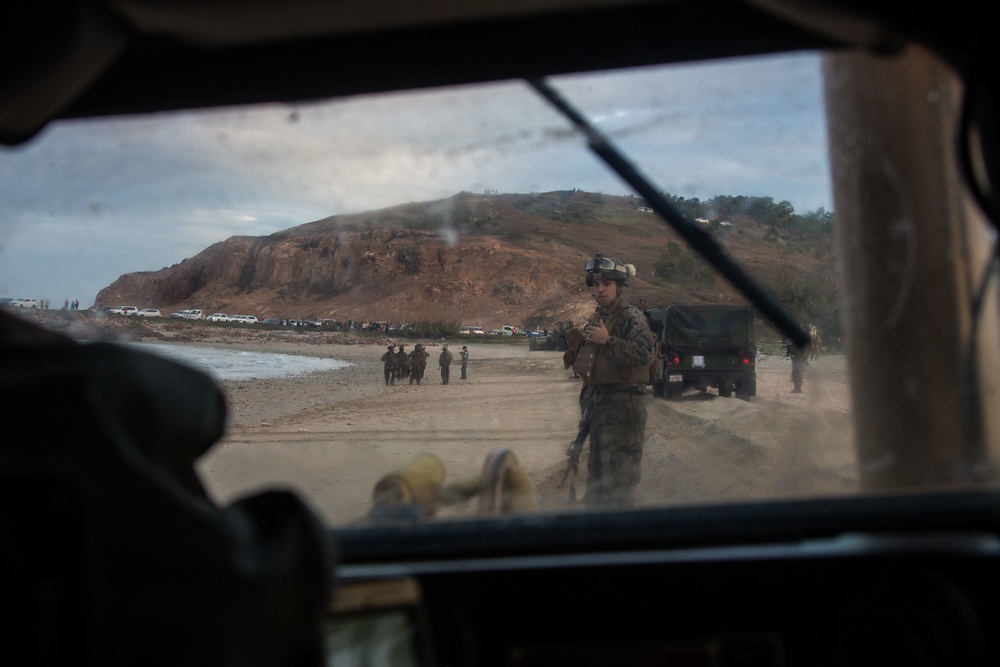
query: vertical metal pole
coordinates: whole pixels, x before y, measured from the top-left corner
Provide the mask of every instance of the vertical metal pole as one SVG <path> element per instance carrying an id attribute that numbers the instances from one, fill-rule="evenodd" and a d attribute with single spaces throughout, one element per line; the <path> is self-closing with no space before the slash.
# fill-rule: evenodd
<path id="1" fill-rule="evenodd" d="M 993 477 L 991 461 L 997 460 L 1000 362 L 995 275 L 979 320 L 973 323 L 972 304 L 981 286 L 990 254 L 990 232 L 965 192 L 956 164 L 956 133 L 962 83 L 946 65 L 919 48 L 910 48 L 900 56 L 885 58 L 858 52 L 826 55 L 824 71 L 838 242 L 843 266 L 845 340 L 851 384 L 860 476 L 864 490 L 875 491 L 966 485 L 988 481 Z"/>

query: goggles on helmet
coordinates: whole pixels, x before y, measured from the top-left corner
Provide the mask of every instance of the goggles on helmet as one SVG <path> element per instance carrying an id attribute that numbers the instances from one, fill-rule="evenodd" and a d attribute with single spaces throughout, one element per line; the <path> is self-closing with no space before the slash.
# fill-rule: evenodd
<path id="1" fill-rule="evenodd" d="M 608 271 L 615 271 L 615 261 L 612 259 L 598 255 L 598 256 L 588 261 L 586 267 L 586 271 L 588 272 L 601 271 L 599 272 Z"/>

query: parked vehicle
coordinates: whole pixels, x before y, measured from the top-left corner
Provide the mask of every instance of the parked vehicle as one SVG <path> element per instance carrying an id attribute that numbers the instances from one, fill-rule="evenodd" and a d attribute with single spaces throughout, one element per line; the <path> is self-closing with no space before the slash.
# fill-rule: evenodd
<path id="1" fill-rule="evenodd" d="M 171 318 L 195 320 L 204 319 L 204 314 L 202 310 L 196 309 L 190 309 L 173 312 L 170 316 Z"/>
<path id="2" fill-rule="evenodd" d="M 756 349 L 755 312 L 753 307 L 738 305 L 693 305 L 689 306 L 668 306 L 660 310 L 647 311 L 647 316 L 661 343 L 662 361 L 662 378 L 653 384 L 654 395 L 676 398 L 687 388 L 693 387 L 705 392 L 709 387 L 718 388 L 720 397 L 729 397 L 735 392 L 738 397 L 746 400 L 756 394 Z"/>
<path id="3" fill-rule="evenodd" d="M 229 315 L 222 313 L 212 313 L 207 319 L 208 321 L 213 322 L 226 322 L 230 321 Z"/>
<path id="4" fill-rule="evenodd" d="M 524 330 L 518 327 L 509 325 L 503 325 L 502 330 L 508 335 L 525 335 Z"/>
<path id="5" fill-rule="evenodd" d="M 146 308 L 129 314 L 132 316 L 139 317 L 153 317 L 157 318 L 161 317 L 161 312 L 157 309 L 150 308 Z"/>
<path id="6" fill-rule="evenodd" d="M 258 324 L 258 319 L 256 316 L 248 315 L 236 315 L 229 318 L 229 321 L 244 324 Z"/>
<path id="7" fill-rule="evenodd" d="M 42 305 L 38 299 L 28 298 L 14 298 L 9 305 L 13 308 L 29 308 L 40 309 Z"/>

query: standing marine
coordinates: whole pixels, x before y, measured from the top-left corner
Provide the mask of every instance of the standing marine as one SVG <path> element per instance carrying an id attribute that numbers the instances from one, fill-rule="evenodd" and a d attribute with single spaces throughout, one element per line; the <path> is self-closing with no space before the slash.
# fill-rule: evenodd
<path id="1" fill-rule="evenodd" d="M 410 366 L 408 354 L 405 351 L 405 344 L 398 344 L 399 351 L 396 354 L 396 377 L 401 381 L 409 376 L 410 372 Z"/>
<path id="2" fill-rule="evenodd" d="M 564 355 L 564 362 L 582 377 L 583 384 L 580 396 L 581 435 L 589 432 L 589 450 L 585 502 L 591 505 L 631 505 L 640 480 L 647 411 L 643 399 L 656 344 L 644 314 L 637 308 L 626 304 L 623 298 L 623 289 L 635 275 L 635 267 L 598 254 L 586 264 L 586 285 L 591 288 L 597 307 L 582 332 L 575 329 L 567 333 L 569 348 Z M 577 460 L 583 439 L 579 436 L 570 453 L 571 461 Z"/>
<path id="3" fill-rule="evenodd" d="M 396 356 L 394 351 L 395 346 L 390 344 L 387 348 L 387 352 L 382 355 L 381 360 L 384 364 L 384 374 L 386 386 L 394 385 L 396 374 Z"/>
<path id="4" fill-rule="evenodd" d="M 448 384 L 450 373 L 450 367 L 453 357 L 452 353 L 448 349 L 447 345 L 443 345 L 441 353 L 439 357 L 439 363 L 442 380 L 442 384 Z"/>
<path id="5" fill-rule="evenodd" d="M 792 393 L 801 393 L 805 369 L 808 364 L 809 352 L 809 346 L 796 346 L 790 339 L 786 339 L 786 356 L 792 358 L 792 365 L 791 380 L 793 384 Z"/>
<path id="6" fill-rule="evenodd" d="M 409 383 L 413 384 L 416 380 L 416 384 L 420 384 L 421 380 L 424 376 L 426 365 L 426 360 L 429 355 L 421 343 L 417 343 L 413 351 L 409 356 L 409 364 L 410 370 Z"/>

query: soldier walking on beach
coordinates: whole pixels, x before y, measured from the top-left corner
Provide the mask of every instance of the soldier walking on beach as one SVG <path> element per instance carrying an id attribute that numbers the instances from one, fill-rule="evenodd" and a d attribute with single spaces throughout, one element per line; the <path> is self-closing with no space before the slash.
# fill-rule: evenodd
<path id="1" fill-rule="evenodd" d="M 580 394 L 581 434 L 589 434 L 589 450 L 585 502 L 592 505 L 631 505 L 640 479 L 647 411 L 643 399 L 656 343 L 643 312 L 623 301 L 623 289 L 635 274 L 634 267 L 598 254 L 586 264 L 586 283 L 591 290 L 598 307 L 581 334 L 577 329 L 567 333 L 568 348 L 563 361 L 583 377 L 583 386 Z M 579 455 L 579 449 L 570 448 L 571 462 Z M 582 437 L 573 446 L 582 448 Z"/>
<path id="2" fill-rule="evenodd" d="M 413 384 L 415 380 L 418 385 L 423 377 L 426 366 L 426 360 L 429 354 L 424 348 L 422 344 L 417 343 L 414 350 L 410 353 L 409 358 L 410 372 L 409 383 Z"/>
<path id="3" fill-rule="evenodd" d="M 396 358 L 394 350 L 395 346 L 390 344 L 387 348 L 387 352 L 382 355 L 381 360 L 384 364 L 384 368 L 385 386 L 394 385 L 395 384 L 395 374 Z"/>
<path id="4" fill-rule="evenodd" d="M 448 351 L 447 345 L 443 345 L 441 353 L 439 357 L 439 363 L 442 380 L 442 384 L 448 384 L 450 373 L 450 364 L 453 358 L 452 353 Z"/>

